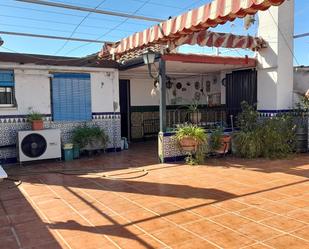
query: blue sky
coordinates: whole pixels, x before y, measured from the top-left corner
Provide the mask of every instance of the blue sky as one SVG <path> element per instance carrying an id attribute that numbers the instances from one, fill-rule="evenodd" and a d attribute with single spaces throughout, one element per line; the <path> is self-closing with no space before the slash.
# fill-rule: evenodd
<path id="1" fill-rule="evenodd" d="M 17 2 L 13 0 L 0 0 L 0 31 L 7 31 L 52 35 L 57 36 L 70 36 L 72 32 L 81 21 L 88 14 L 85 12 L 73 11 L 64 9 Z M 93 0 L 89 1 L 77 0 L 48 0 L 54 2 L 59 2 L 87 7 L 95 7 L 101 4 L 99 9 L 130 13 L 163 19 L 180 14 L 188 10 L 211 1 L 209 0 L 156 0 Z M 92 43 L 90 44 L 78 42 L 69 42 L 65 44 L 65 41 L 12 36 L 4 35 L 0 35 L 6 43 L 0 49 L 0 51 L 13 51 L 25 53 L 43 54 L 73 56 L 83 56 L 100 51 L 101 45 Z M 110 41 L 116 41 L 137 31 L 140 31 L 156 23 L 146 21 L 142 21 L 109 16 L 97 14 L 90 14 L 86 20 L 82 23 L 73 36 L 80 38 Z M 304 33 L 309 32 L 309 0 L 295 0 L 295 34 Z M 309 65 L 309 37 L 298 39 L 295 40 L 295 47 L 294 51 L 298 64 L 303 65 Z M 214 29 L 215 31 L 232 32 L 236 34 L 247 34 L 248 32 L 243 29 L 242 19 L 237 21 L 220 26 Z M 215 53 L 212 48 L 191 47 L 186 46 L 181 50 L 200 53 Z M 239 50 L 235 51 L 223 49 L 220 51 L 225 55 L 241 55 L 250 54 L 250 52 Z M 255 34 L 257 30 L 256 25 L 249 29 L 249 34 Z"/>

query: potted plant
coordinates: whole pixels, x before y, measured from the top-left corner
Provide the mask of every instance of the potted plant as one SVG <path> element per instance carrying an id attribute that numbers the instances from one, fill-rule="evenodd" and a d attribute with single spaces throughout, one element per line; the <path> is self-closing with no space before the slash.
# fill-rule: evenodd
<path id="1" fill-rule="evenodd" d="M 82 127 L 78 127 L 73 130 L 73 134 L 72 138 L 73 142 L 75 148 L 79 148 L 82 151 L 104 150 L 106 149 L 108 141 L 109 141 L 108 137 L 104 131 L 98 127 L 92 127 L 84 126 Z"/>
<path id="2" fill-rule="evenodd" d="M 222 127 L 218 128 L 212 132 L 210 140 L 211 150 L 219 154 L 225 154 L 230 150 L 231 136 L 229 135 L 224 134 Z"/>
<path id="3" fill-rule="evenodd" d="M 27 119 L 30 123 L 31 121 L 32 126 L 32 130 L 40 130 L 44 129 L 43 116 L 41 113 L 34 111 L 32 111 L 28 114 Z"/>
<path id="4" fill-rule="evenodd" d="M 176 138 L 178 141 L 182 149 L 187 152 L 196 152 L 199 145 L 206 141 L 207 137 L 203 128 L 195 126 L 196 125 L 188 124 L 190 125 L 185 125 L 177 128 L 176 133 Z"/>
<path id="5" fill-rule="evenodd" d="M 196 124 L 200 123 L 202 116 L 202 115 L 198 108 L 199 106 L 197 101 L 193 100 L 193 101 L 189 107 L 189 117 L 190 121 L 194 124 Z"/>

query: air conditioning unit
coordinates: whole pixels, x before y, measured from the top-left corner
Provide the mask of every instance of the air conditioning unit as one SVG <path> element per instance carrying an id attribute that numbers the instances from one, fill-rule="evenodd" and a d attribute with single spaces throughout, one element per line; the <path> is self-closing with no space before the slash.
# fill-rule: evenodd
<path id="1" fill-rule="evenodd" d="M 46 130 L 30 131 L 22 131 L 18 132 L 18 158 L 19 162 L 24 162 L 37 160 L 52 159 L 61 158 L 61 141 L 60 137 L 61 131 L 58 129 L 44 129 Z"/>

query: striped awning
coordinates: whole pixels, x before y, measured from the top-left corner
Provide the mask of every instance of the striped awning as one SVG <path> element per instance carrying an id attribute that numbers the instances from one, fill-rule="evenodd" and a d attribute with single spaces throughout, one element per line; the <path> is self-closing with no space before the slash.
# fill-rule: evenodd
<path id="1" fill-rule="evenodd" d="M 220 24 L 224 24 L 228 21 L 232 21 L 237 18 L 241 18 L 247 15 L 251 15 L 261 10 L 266 10 L 272 6 L 276 6 L 281 4 L 286 0 L 213 0 L 212 2 L 161 23 L 143 31 L 134 34 L 116 43 L 111 47 L 106 50 L 103 48 L 100 54 L 102 56 L 107 53 L 115 54 L 119 55 L 132 50 L 155 44 L 166 44 L 171 42 L 174 40 L 186 35 L 205 30 L 211 27 L 215 27 Z"/>
<path id="2" fill-rule="evenodd" d="M 212 47 L 235 48 L 249 49 L 255 51 L 267 46 L 266 45 L 266 42 L 261 38 L 250 36 L 235 35 L 230 33 L 223 33 L 211 32 L 206 30 L 202 30 L 202 31 L 180 37 L 168 43 L 170 49 L 174 49 L 179 46 L 186 44 L 191 45 L 195 45 Z"/>

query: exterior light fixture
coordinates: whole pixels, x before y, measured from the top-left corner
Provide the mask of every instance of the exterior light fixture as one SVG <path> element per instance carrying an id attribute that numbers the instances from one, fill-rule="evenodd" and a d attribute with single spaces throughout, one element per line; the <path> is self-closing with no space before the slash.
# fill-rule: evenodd
<path id="1" fill-rule="evenodd" d="M 156 53 L 150 49 L 149 49 L 144 53 L 142 54 L 143 58 L 144 64 L 148 66 L 148 72 L 150 77 L 157 81 L 158 81 L 159 73 L 157 69 L 156 70 L 156 74 L 154 75 L 152 74 L 151 65 L 153 64 L 155 68 L 155 65 L 155 61 Z"/>
<path id="2" fill-rule="evenodd" d="M 149 49 L 144 53 L 143 54 L 143 60 L 145 65 L 154 64 L 155 60 L 155 56 L 156 56 L 155 52 L 150 49 Z"/>
<path id="3" fill-rule="evenodd" d="M 0 46 L 2 46 L 4 42 L 2 38 L 0 36 Z"/>

